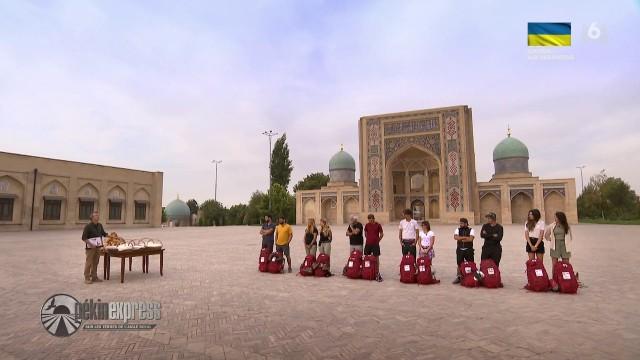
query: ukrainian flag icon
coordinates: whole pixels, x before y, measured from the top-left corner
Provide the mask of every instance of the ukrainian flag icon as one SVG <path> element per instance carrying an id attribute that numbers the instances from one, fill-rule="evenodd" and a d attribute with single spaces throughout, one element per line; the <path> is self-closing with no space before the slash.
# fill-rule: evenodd
<path id="1" fill-rule="evenodd" d="M 528 46 L 571 46 L 571 23 L 528 23 Z"/>

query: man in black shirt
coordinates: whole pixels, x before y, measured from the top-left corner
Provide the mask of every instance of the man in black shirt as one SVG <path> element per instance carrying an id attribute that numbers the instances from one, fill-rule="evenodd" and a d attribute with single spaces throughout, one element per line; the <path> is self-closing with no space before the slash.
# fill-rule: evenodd
<path id="1" fill-rule="evenodd" d="M 493 259 L 495 263 L 499 266 L 502 252 L 501 241 L 503 237 L 503 228 L 496 220 L 496 213 L 491 212 L 486 215 L 487 223 L 483 225 L 481 232 L 481 236 L 484 240 L 484 244 L 482 248 L 481 259 Z"/>
<path id="2" fill-rule="evenodd" d="M 90 284 L 93 282 L 101 282 L 97 275 L 97 269 L 99 261 L 101 248 L 102 248 L 102 237 L 109 235 L 104 230 L 102 224 L 98 222 L 99 218 L 99 213 L 95 210 L 91 216 L 91 222 L 86 225 L 82 235 L 82 239 L 85 243 L 86 260 L 85 263 L 84 275 L 86 284 Z"/>
<path id="3" fill-rule="evenodd" d="M 364 241 L 363 232 L 363 224 L 359 223 L 357 218 L 355 215 L 351 217 L 351 222 L 347 230 L 346 234 L 350 240 L 350 251 L 351 253 L 354 249 L 358 249 L 361 253 L 363 250 L 363 245 Z"/>

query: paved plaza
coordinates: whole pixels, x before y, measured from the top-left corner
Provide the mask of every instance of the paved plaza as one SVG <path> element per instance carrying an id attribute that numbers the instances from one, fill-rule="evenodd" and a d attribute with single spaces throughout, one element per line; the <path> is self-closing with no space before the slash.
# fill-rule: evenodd
<path id="1" fill-rule="evenodd" d="M 83 283 L 84 252 L 78 231 L 0 233 L 0 302 L 3 306 L 0 333 L 0 359 L 398 359 L 636 359 L 640 357 L 640 314 L 636 246 L 640 233 L 639 226 L 578 225 L 574 227 L 575 246 L 573 264 L 585 286 L 576 296 L 523 291 L 525 254 L 522 226 L 505 226 L 502 269 L 504 289 L 468 289 L 450 283 L 455 273 L 455 257 L 452 225 L 436 225 L 436 258 L 433 263 L 442 284 L 426 286 L 400 284 L 397 267 L 400 259 L 396 225 L 386 225 L 387 234 L 382 243 L 382 283 L 346 279 L 340 275 L 328 278 L 304 278 L 293 274 L 276 275 L 257 272 L 259 246 L 258 227 L 124 229 L 119 232 L 124 238 L 155 237 L 165 244 L 164 277 L 159 274 L 158 257 L 152 257 L 148 275 L 142 273 L 140 257 L 133 260 L 133 271 L 127 272 L 124 284 L 119 283 L 119 264 L 112 261 L 111 280 L 87 285 Z M 58 292 L 72 295 L 80 301 L 90 298 L 106 301 L 161 301 L 162 317 L 155 330 L 94 332 L 82 330 L 64 339 L 47 334 L 40 321 L 40 310 L 45 300 Z M 343 228 L 335 228 L 332 255 L 334 273 L 340 274 L 348 249 Z M 292 254 L 294 271 L 303 260 L 302 227 L 294 227 Z M 550 270 L 550 258 L 545 261 Z M 99 269 L 102 276 L 102 258 Z"/>

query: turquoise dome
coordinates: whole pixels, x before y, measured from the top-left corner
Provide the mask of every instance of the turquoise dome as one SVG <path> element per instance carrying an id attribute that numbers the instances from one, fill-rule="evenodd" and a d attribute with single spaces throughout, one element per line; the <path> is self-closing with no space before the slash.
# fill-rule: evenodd
<path id="1" fill-rule="evenodd" d="M 515 158 L 529 158 L 529 154 L 527 146 L 521 141 L 513 137 L 509 136 L 503 140 L 494 148 L 493 153 L 493 159 L 494 161 L 502 159 Z"/>
<path id="2" fill-rule="evenodd" d="M 356 167 L 354 158 L 342 149 L 337 153 L 330 159 L 329 166 L 329 170 L 351 170 L 355 171 Z"/>
<path id="3" fill-rule="evenodd" d="M 190 209 L 187 204 L 183 201 L 179 199 L 175 199 L 166 206 L 165 211 L 168 218 L 174 218 L 174 219 L 186 217 L 188 218 L 192 215 Z"/>

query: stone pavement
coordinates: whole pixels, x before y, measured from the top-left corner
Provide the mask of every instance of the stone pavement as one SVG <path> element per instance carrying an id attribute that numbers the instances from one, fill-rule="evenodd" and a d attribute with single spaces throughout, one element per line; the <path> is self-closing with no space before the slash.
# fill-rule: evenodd
<path id="1" fill-rule="evenodd" d="M 502 266 L 504 289 L 467 289 L 450 283 L 455 273 L 453 225 L 435 225 L 437 237 L 435 267 L 442 284 L 427 286 L 408 285 L 399 283 L 398 268 L 400 253 L 395 225 L 387 225 L 387 237 L 382 242 L 382 271 L 385 281 L 381 283 L 347 279 L 341 276 L 326 278 L 305 278 L 291 274 L 278 275 L 258 273 L 257 268 L 259 240 L 257 227 L 184 228 L 119 230 L 120 235 L 129 238 L 147 236 L 161 239 L 166 247 L 164 277 L 159 277 L 158 257 L 151 257 L 150 274 L 142 274 L 140 258 L 134 259 L 133 272 L 127 272 L 124 285 L 119 282 L 119 263 L 112 262 L 112 280 L 85 286 L 82 277 L 84 254 L 79 231 L 0 233 L 0 301 L 2 305 L 2 326 L 0 330 L 0 359 L 425 359 L 640 359 L 640 320 L 637 255 L 634 243 L 640 236 L 640 226 L 578 225 L 573 230 L 576 241 L 573 263 L 586 287 L 579 290 L 579 295 L 542 294 L 523 291 L 525 254 L 522 226 L 506 226 Z M 44 331 L 39 313 L 45 299 L 56 293 L 70 294 L 80 301 L 90 298 L 106 301 L 161 301 L 163 317 L 153 331 L 92 332 L 82 329 L 68 338 L 57 338 Z M 338 274 L 346 259 L 348 249 L 343 228 L 334 228 L 333 258 L 334 270 Z M 292 254 L 294 270 L 304 258 L 301 227 L 295 227 Z"/>

